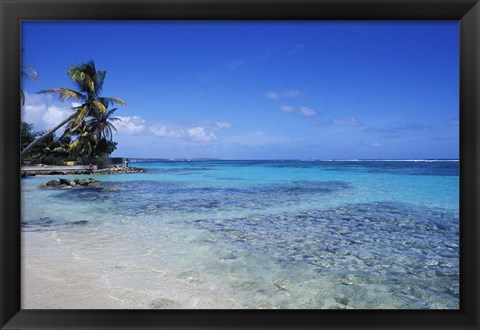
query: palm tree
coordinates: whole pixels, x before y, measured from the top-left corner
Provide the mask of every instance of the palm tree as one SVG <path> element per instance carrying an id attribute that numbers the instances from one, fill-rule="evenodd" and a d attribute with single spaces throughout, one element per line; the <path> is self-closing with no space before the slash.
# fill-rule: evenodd
<path id="1" fill-rule="evenodd" d="M 113 131 L 117 132 L 116 128 L 113 124 L 113 122 L 122 120 L 121 119 L 113 116 L 117 108 L 108 111 L 104 114 L 100 114 L 88 120 L 87 124 L 90 130 L 95 133 L 95 142 L 96 142 L 94 150 L 95 154 L 93 155 L 98 156 L 106 154 L 108 156 L 109 152 L 107 146 L 112 143 L 113 137 Z"/>
<path id="2" fill-rule="evenodd" d="M 21 76 L 24 77 L 29 78 L 33 80 L 38 81 L 39 78 L 38 73 L 34 67 L 26 65 L 22 65 L 21 70 Z M 25 103 L 25 97 L 23 89 L 20 89 L 21 108 L 23 108 L 23 107 Z"/>
<path id="3" fill-rule="evenodd" d="M 91 131 L 95 133 L 97 143 L 102 137 L 111 142 L 113 135 L 113 131 L 117 132 L 116 128 L 113 124 L 113 122 L 122 120 L 116 117 L 112 117 L 112 116 L 118 108 L 115 108 L 110 110 L 105 113 L 100 113 L 90 119 L 86 122 Z"/>
<path id="4" fill-rule="evenodd" d="M 60 88 L 43 90 L 38 93 L 50 93 L 57 94 L 61 101 L 74 100 L 82 102 L 81 106 L 73 107 L 74 113 L 50 130 L 34 141 L 24 149 L 22 150 L 21 155 L 22 156 L 28 153 L 32 147 L 63 126 L 68 123 L 69 130 L 74 130 L 80 126 L 86 118 L 98 116 L 107 113 L 107 108 L 113 104 L 127 105 L 124 101 L 115 97 L 101 97 L 100 95 L 106 74 L 106 71 L 97 71 L 93 60 L 83 64 L 71 67 L 67 73 L 76 85 L 79 91 L 67 88 Z"/>
<path id="5" fill-rule="evenodd" d="M 80 155 L 84 158 L 89 158 L 93 151 L 93 147 L 95 140 L 95 136 L 86 124 L 84 121 L 82 125 L 78 126 L 75 130 L 71 131 L 71 133 L 77 135 L 77 139 L 70 143 L 69 150 L 76 156 Z"/>

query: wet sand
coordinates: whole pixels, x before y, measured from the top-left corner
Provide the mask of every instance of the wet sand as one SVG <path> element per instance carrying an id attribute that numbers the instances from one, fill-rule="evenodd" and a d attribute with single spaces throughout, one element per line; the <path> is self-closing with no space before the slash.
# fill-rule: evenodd
<path id="1" fill-rule="evenodd" d="M 81 260 L 73 259 L 67 249 L 62 249 L 60 243 L 52 241 L 52 245 L 58 245 L 55 249 L 55 258 L 50 258 L 46 253 L 46 245 L 31 247 L 28 240 L 24 240 L 23 247 L 22 280 L 22 295 L 21 299 L 22 309 L 121 309 L 142 308 L 142 306 L 131 301 L 123 301 L 109 294 L 108 290 L 95 284 L 99 278 L 87 268 Z"/>
<path id="2" fill-rule="evenodd" d="M 177 272 L 169 270 L 153 269 L 146 271 L 128 261 L 124 263 L 112 262 L 105 254 L 103 260 L 93 260 L 90 255 L 99 253 L 99 246 L 77 246 L 85 233 L 72 232 L 66 235 L 51 233 L 47 235 L 43 233 L 29 232 L 22 234 L 22 290 L 21 303 L 22 309 L 145 309 L 226 308 L 226 303 L 217 292 L 205 287 L 203 283 L 188 274 L 178 276 Z M 99 238 L 101 249 L 118 250 L 118 240 L 103 240 Z"/>

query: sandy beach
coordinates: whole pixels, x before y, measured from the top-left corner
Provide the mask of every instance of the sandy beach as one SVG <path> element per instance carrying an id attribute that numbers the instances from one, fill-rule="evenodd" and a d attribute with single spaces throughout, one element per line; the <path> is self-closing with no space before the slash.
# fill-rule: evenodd
<path id="1" fill-rule="evenodd" d="M 22 265 L 22 309 L 110 309 L 141 308 L 141 305 L 128 301 L 122 301 L 109 294 L 107 288 L 101 288 L 98 284 L 98 276 L 78 258 L 72 258 L 72 253 L 61 247 L 61 243 L 53 238 L 49 242 L 39 245 L 32 246 L 27 238 L 23 240 L 23 260 L 25 261 Z M 55 253 L 54 259 L 48 256 L 52 254 L 50 249 L 54 249 Z"/>
<path id="2" fill-rule="evenodd" d="M 217 293 L 202 285 L 202 280 L 188 274 L 183 274 L 173 270 L 155 268 L 144 270 L 145 266 L 140 262 L 136 264 L 134 255 L 138 248 L 132 247 L 130 254 L 125 254 L 125 261 L 117 260 L 103 259 L 101 251 L 105 251 L 104 256 L 119 250 L 127 250 L 129 245 L 125 241 L 120 248 L 118 238 L 104 236 L 102 240 L 96 235 L 99 243 L 90 247 L 78 245 L 85 239 L 85 232 L 72 231 L 66 233 L 46 235 L 35 233 L 23 233 L 23 240 L 22 289 L 22 309 L 133 309 L 224 308 L 226 302 Z"/>

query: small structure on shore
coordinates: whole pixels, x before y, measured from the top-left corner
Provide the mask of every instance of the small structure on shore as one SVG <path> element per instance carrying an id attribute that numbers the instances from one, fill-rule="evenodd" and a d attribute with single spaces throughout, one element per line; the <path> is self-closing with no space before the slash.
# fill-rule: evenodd
<path id="1" fill-rule="evenodd" d="M 40 164 L 35 166 L 21 166 L 21 176 L 23 177 L 27 176 L 42 175 L 57 175 L 78 174 L 89 174 L 89 166 L 81 165 L 66 166 L 48 165 L 44 165 Z M 98 168 L 94 165 L 94 171 Z"/>

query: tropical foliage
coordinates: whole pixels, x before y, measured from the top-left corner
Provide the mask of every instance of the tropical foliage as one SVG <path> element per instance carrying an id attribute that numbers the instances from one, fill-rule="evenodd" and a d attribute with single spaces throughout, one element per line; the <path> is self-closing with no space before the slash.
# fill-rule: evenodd
<path id="1" fill-rule="evenodd" d="M 62 164 L 67 158 L 71 158 L 68 150 L 68 146 L 70 142 L 70 137 L 56 137 L 53 133 L 32 148 L 28 155 L 22 158 L 25 161 L 29 163 L 42 163 L 50 165 L 57 164 Z M 22 122 L 21 125 L 21 146 L 23 147 L 29 144 L 39 136 L 45 133 L 43 132 L 37 132 L 33 131 L 33 125 Z"/>
<path id="2" fill-rule="evenodd" d="M 89 62 L 71 67 L 67 72 L 76 88 L 58 88 L 42 90 L 38 93 L 56 94 L 61 101 L 74 101 L 81 104 L 72 108 L 74 113 L 47 132 L 35 135 L 35 139 L 25 146 L 22 139 L 22 157 L 28 155 L 36 146 L 54 135 L 55 131 L 66 125 L 66 129 L 60 139 L 69 139 L 69 144 L 57 150 L 57 154 L 65 149 L 69 156 L 84 159 L 82 160 L 101 157 L 108 155 L 116 149 L 116 143 L 111 140 L 116 129 L 113 122 L 121 120 L 113 115 L 118 108 L 108 109 L 115 104 L 126 106 L 126 104 L 122 99 L 114 97 L 103 97 L 101 94 L 106 75 L 106 71 L 97 70 L 93 61 Z"/>
<path id="3" fill-rule="evenodd" d="M 124 106 L 127 104 L 122 99 L 114 97 L 103 97 L 101 94 L 107 71 L 97 71 L 93 60 L 89 62 L 70 67 L 67 73 L 75 85 L 75 89 L 69 88 L 58 88 L 42 90 L 38 93 L 56 94 L 61 101 L 74 101 L 81 104 L 72 108 L 74 113 L 47 132 L 33 132 L 31 125 L 22 122 L 22 129 L 25 133 L 22 137 L 22 149 L 21 154 L 23 159 L 38 157 L 38 151 L 42 149 L 43 157 L 52 156 L 56 157 L 73 158 L 84 161 L 107 156 L 116 149 L 117 143 L 113 141 L 113 133 L 117 131 L 114 124 L 119 118 L 113 116 L 117 108 L 108 109 L 115 104 Z M 66 125 L 63 135 L 59 138 L 55 138 L 55 131 Z"/>

